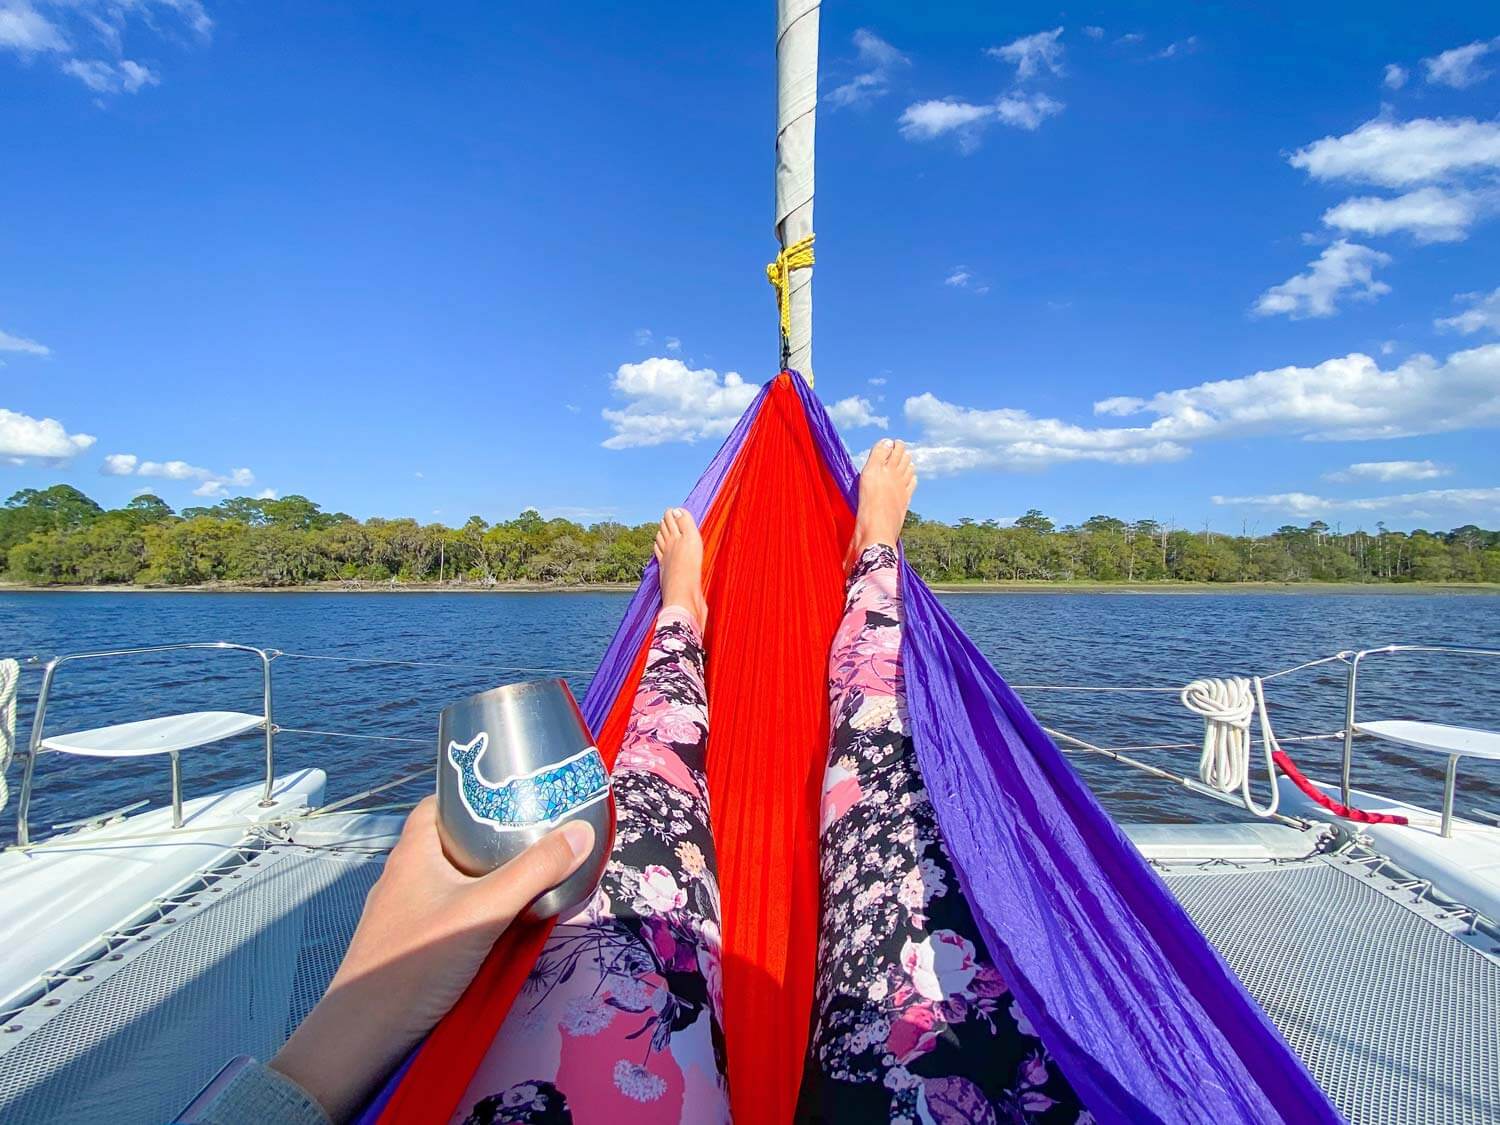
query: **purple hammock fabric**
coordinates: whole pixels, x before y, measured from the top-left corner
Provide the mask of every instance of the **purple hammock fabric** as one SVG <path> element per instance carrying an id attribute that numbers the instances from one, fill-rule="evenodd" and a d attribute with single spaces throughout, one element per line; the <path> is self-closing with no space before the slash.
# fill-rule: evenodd
<path id="1" fill-rule="evenodd" d="M 1091 794 L 1015 693 L 981 655 L 924 583 L 903 560 L 903 659 L 907 704 L 918 762 L 966 897 L 990 954 L 1046 1047 L 1098 1122 L 1337 1122 L 1343 1120 L 1285 1041 L 1156 875 Z M 653 622 L 659 601 L 658 576 L 653 561 L 602 661 L 581 708 L 592 729 L 600 728 Z M 792 375 L 815 441 L 853 511 L 857 500 L 857 473 L 822 404 L 799 375 Z M 701 522 L 760 409 L 766 384 L 683 505 Z"/>

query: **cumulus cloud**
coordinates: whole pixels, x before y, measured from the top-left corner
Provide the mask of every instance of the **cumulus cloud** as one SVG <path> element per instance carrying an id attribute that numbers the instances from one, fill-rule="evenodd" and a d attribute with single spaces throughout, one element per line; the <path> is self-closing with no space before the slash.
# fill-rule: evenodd
<path id="1" fill-rule="evenodd" d="M 835 107 L 865 104 L 887 93 L 894 73 L 900 69 L 910 65 L 909 59 L 889 43 L 868 29 L 860 28 L 854 33 L 853 40 L 860 69 L 850 80 L 834 88 L 824 99 Z"/>
<path id="2" fill-rule="evenodd" d="M 972 279 L 972 274 L 963 266 L 958 266 L 944 279 L 944 285 L 959 288 L 967 287 Z"/>
<path id="3" fill-rule="evenodd" d="M 843 429 L 866 427 L 888 428 L 889 421 L 887 417 L 876 414 L 874 405 L 865 397 L 855 395 L 838 401 L 828 408 L 828 413 L 836 425 Z"/>
<path id="4" fill-rule="evenodd" d="M 65 462 L 93 445 L 97 438 L 87 434 L 70 434 L 60 422 L 51 418 L 37 419 L 22 413 L 0 408 L 0 457 L 14 464 L 22 464 L 32 460 L 53 463 Z"/>
<path id="5" fill-rule="evenodd" d="M 1327 211 L 1322 217 L 1324 224 L 1349 233 L 1378 236 L 1403 231 L 1409 233 L 1419 243 L 1462 241 L 1483 210 L 1493 206 L 1493 195 L 1461 190 L 1451 191 L 1431 185 L 1394 197 L 1361 196 L 1348 199 Z"/>
<path id="6" fill-rule="evenodd" d="M 611 390 L 626 403 L 622 408 L 602 410 L 602 416 L 610 425 L 614 434 L 602 443 L 605 448 L 620 449 L 676 442 L 691 442 L 726 435 L 755 396 L 757 387 L 744 381 L 738 373 L 728 371 L 721 377 L 714 369 L 693 369 L 678 358 L 657 356 L 635 363 L 620 364 L 612 379 Z"/>
<path id="7" fill-rule="evenodd" d="M 924 141 L 955 134 L 963 151 L 971 151 L 977 146 L 982 130 L 991 123 L 997 122 L 1033 132 L 1048 118 L 1062 112 L 1065 107 L 1063 103 L 1044 94 L 1017 94 L 1005 94 L 991 103 L 975 104 L 950 98 L 928 100 L 908 106 L 898 121 L 901 134 L 909 140 Z"/>
<path id="8" fill-rule="evenodd" d="M 1325 479 L 1334 482 L 1346 483 L 1364 481 L 1390 482 L 1400 480 L 1426 480 L 1451 475 L 1451 469 L 1430 460 L 1398 460 L 1394 461 L 1362 462 L 1355 463 L 1342 470 L 1325 474 Z"/>
<path id="9" fill-rule="evenodd" d="M 1012 64 L 1016 67 L 1016 77 L 1018 81 L 1026 81 L 1045 71 L 1055 75 L 1064 74 L 1062 62 L 1064 47 L 1060 40 L 1064 28 L 1060 26 L 1049 31 L 1044 31 L 1019 38 L 1002 46 L 988 48 L 986 54 Z"/>
<path id="10" fill-rule="evenodd" d="M 203 497 L 224 496 L 230 488 L 247 488 L 255 483 L 254 475 L 249 468 L 237 468 L 221 473 L 180 460 L 157 461 L 140 459 L 137 455 L 129 453 L 115 453 L 105 456 L 100 470 L 107 475 L 147 477 L 180 482 L 198 481 L 192 495 Z"/>
<path id="11" fill-rule="evenodd" d="M 26 55 L 42 52 L 66 51 L 67 42 L 61 30 L 25 0 L 12 0 L 0 9 L 0 48 L 7 49 Z"/>
<path id="12" fill-rule="evenodd" d="M 51 355 L 50 348 L 33 340 L 0 331 L 0 352 L 9 352 L 27 354 L 45 357 Z"/>
<path id="13" fill-rule="evenodd" d="M 1500 510 L 1500 487 L 1467 489 L 1444 489 L 1351 499 L 1337 499 L 1301 492 L 1238 496 L 1212 496 L 1214 505 L 1258 508 L 1302 516 L 1313 516 L 1343 512 L 1373 512 L 1389 517 L 1417 519 L 1441 517 L 1456 511 L 1490 512 Z"/>
<path id="14" fill-rule="evenodd" d="M 920 433 L 912 452 L 923 472 L 940 473 L 985 468 L 1025 469 L 1072 461 L 1142 464 L 1182 459 L 1200 441 L 1267 435 L 1329 441 L 1367 440 L 1500 426 L 1500 343 L 1457 352 L 1442 361 L 1420 354 L 1386 371 L 1371 356 L 1356 353 L 1311 366 L 1290 366 L 1143 397 L 1118 395 L 1095 403 L 1095 415 L 1111 417 L 1153 416 L 1139 425 L 1090 427 L 1052 418 L 1036 418 L 1022 409 L 978 409 L 947 402 L 929 393 L 905 400 L 905 417 Z"/>
<path id="15" fill-rule="evenodd" d="M 1389 64 L 1384 68 L 1383 84 L 1387 89 L 1398 90 L 1406 85 L 1409 75 L 1406 69 L 1396 64 Z"/>
<path id="16" fill-rule="evenodd" d="M 1500 44 L 1500 39 L 1488 41 L 1477 41 L 1422 60 L 1427 82 L 1462 89 L 1476 84 L 1488 76 L 1490 71 L 1481 65 L 1484 58 Z"/>
<path id="17" fill-rule="evenodd" d="M 1448 180 L 1465 173 L 1500 171 L 1500 123 L 1478 121 L 1471 118 L 1445 119 L 1419 118 L 1404 122 L 1374 119 L 1343 135 L 1325 137 L 1293 152 L 1288 162 L 1320 181 L 1345 180 L 1395 188 Z"/>
<path id="18" fill-rule="evenodd" d="M 1390 286 L 1374 278 L 1374 271 L 1392 261 L 1389 255 L 1366 246 L 1339 239 L 1324 249 L 1304 272 L 1266 290 L 1257 300 L 1252 310 L 1257 316 L 1286 315 L 1293 319 L 1329 317 L 1336 312 L 1340 301 L 1345 298 L 1371 300 L 1390 291 Z"/>
<path id="19" fill-rule="evenodd" d="M 681 351 L 681 342 L 679 338 L 668 336 L 663 343 L 667 350 L 675 353 Z"/>
<path id="20" fill-rule="evenodd" d="M 1435 327 L 1444 330 L 1456 331 L 1466 335 L 1485 330 L 1500 333 L 1500 287 L 1487 294 L 1481 293 L 1460 294 L 1454 299 L 1468 302 L 1470 307 L 1454 316 L 1435 320 Z"/>
<path id="21" fill-rule="evenodd" d="M 121 453 L 116 453 L 105 456 L 100 470 L 104 475 L 126 476 L 134 474 L 140 460 L 135 454 Z"/>

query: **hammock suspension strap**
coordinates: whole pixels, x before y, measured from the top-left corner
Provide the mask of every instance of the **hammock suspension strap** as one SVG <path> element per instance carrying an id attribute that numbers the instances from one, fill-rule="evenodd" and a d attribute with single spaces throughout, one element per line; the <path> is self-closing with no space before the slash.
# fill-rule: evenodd
<path id="1" fill-rule="evenodd" d="M 767 279 L 775 290 L 779 314 L 780 333 L 784 351 L 791 334 L 791 273 L 795 270 L 809 268 L 814 264 L 813 245 L 815 234 L 809 235 L 783 248 L 766 268 Z"/>

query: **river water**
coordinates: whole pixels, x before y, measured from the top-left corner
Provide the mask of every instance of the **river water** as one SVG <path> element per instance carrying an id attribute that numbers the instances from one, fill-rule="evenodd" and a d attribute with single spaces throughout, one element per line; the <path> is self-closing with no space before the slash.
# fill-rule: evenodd
<path id="1" fill-rule="evenodd" d="M 381 736 L 375 740 L 287 732 L 276 740 L 279 769 L 316 765 L 328 770 L 330 800 L 430 763 L 437 711 L 449 700 L 545 669 L 565 673 L 580 696 L 627 603 L 624 593 L 356 594 L 55 593 L 0 594 L 0 655 L 28 656 L 184 641 L 228 640 L 331 660 L 282 656 L 274 665 L 275 719 L 282 728 Z M 952 593 L 944 601 L 987 656 L 1015 685 L 1176 686 L 1198 676 L 1267 673 L 1341 650 L 1401 641 L 1493 647 L 1500 639 L 1500 596 L 1469 594 L 1258 593 L 1190 594 Z M 46 729 L 53 733 L 193 709 L 260 709 L 259 660 L 245 654 L 216 653 L 70 665 L 60 671 Z M 1421 718 L 1500 730 L 1500 661 L 1404 655 L 1373 658 L 1361 667 L 1360 718 Z M 1043 723 L 1101 745 L 1134 746 L 1196 739 L 1202 728 L 1173 695 L 1055 692 L 1023 687 L 1022 694 Z M 146 798 L 160 804 L 168 794 L 165 759 L 102 761 L 53 754 L 40 760 L 33 828 Z M 1123 821 L 1233 820 L 1236 812 L 1088 754 L 1070 756 L 1107 808 Z M 1335 664 L 1272 681 L 1267 694 L 1278 735 L 1331 732 L 1343 725 L 1343 666 Z M 1441 793 L 1443 759 L 1362 740 L 1357 746 L 1355 783 L 1435 806 Z M 253 735 L 182 755 L 188 796 L 257 779 L 262 743 Z M 1458 808 L 1500 810 L 1500 763 L 1463 763 Z M 1337 776 L 1338 742 L 1288 745 L 1305 772 L 1327 781 Z M 1138 756 L 1180 773 L 1195 771 L 1197 751 L 1143 750 Z M 29 730 L 40 673 L 24 672 L 19 737 Z M 0 839 L 11 839 L 14 798 L 0 820 Z M 415 666 L 360 662 L 377 658 L 432 663 Z"/>

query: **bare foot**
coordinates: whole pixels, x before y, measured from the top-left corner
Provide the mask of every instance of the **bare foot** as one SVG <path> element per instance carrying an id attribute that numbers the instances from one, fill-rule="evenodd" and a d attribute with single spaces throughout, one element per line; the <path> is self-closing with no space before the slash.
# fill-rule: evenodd
<path id="1" fill-rule="evenodd" d="M 855 558 L 872 544 L 884 544 L 894 548 L 901 534 L 909 504 L 916 486 L 916 476 L 911 457 L 903 441 L 883 439 L 874 446 L 860 475 L 858 510 L 851 553 Z"/>
<path id="2" fill-rule="evenodd" d="M 701 631 L 706 625 L 707 607 L 702 590 L 703 542 L 700 533 L 691 514 L 685 508 L 671 508 L 664 514 L 655 540 L 654 553 L 659 565 L 663 607 L 675 607 L 685 610 L 694 617 Z"/>

